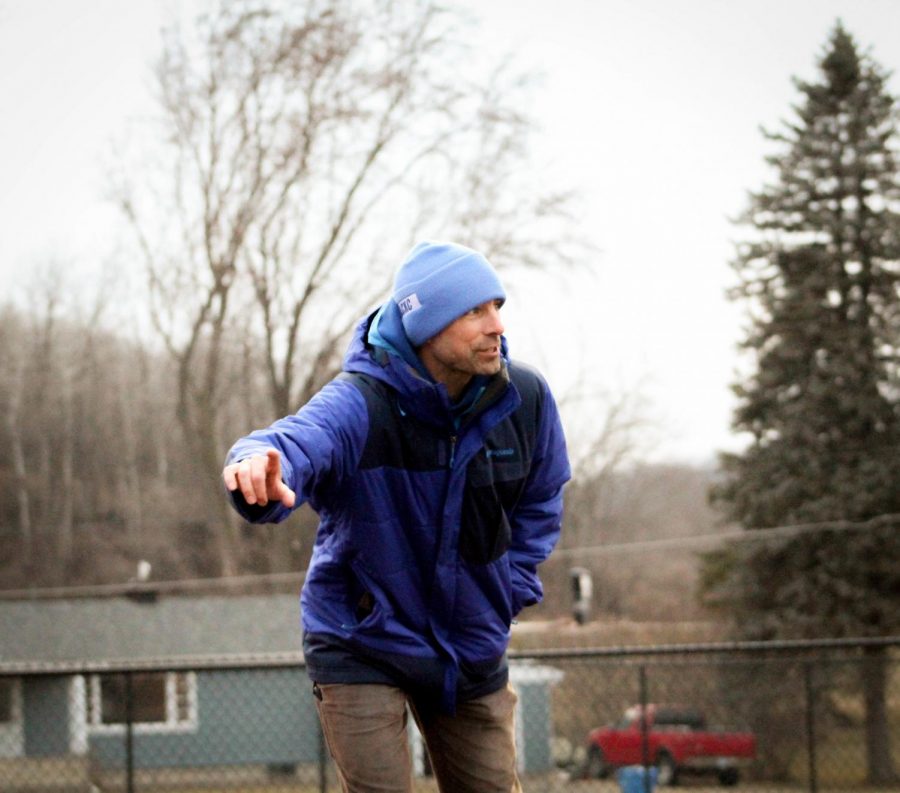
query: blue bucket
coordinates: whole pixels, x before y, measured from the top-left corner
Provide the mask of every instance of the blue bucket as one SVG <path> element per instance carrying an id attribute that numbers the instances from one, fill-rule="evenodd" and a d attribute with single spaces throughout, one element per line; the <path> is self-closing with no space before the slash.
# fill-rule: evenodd
<path id="1" fill-rule="evenodd" d="M 648 790 L 653 791 L 656 785 L 658 773 L 658 769 L 654 767 L 645 768 L 638 765 L 633 765 L 620 768 L 617 773 L 617 779 L 622 793 L 646 793 Z M 649 783 L 645 788 L 645 774 L 648 779 Z"/>

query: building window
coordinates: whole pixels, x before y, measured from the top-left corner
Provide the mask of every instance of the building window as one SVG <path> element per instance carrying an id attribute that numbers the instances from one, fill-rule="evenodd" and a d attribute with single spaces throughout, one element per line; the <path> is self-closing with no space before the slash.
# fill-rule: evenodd
<path id="1" fill-rule="evenodd" d="M 192 673 L 153 673 L 131 673 L 131 719 L 136 732 L 162 732 L 191 730 L 196 728 L 197 712 L 196 675 Z M 93 732 L 114 732 L 124 730 L 128 719 L 127 678 L 125 674 L 92 675 L 87 691 L 89 724 Z"/>

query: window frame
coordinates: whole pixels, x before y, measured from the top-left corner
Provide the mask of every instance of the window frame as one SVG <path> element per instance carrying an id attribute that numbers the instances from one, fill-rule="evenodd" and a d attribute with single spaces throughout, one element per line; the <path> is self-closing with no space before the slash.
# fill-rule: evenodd
<path id="1" fill-rule="evenodd" d="M 20 677 L 9 677 L 3 676 L 2 681 L 9 684 L 9 719 L 3 719 L 0 713 L 0 728 L 10 729 L 22 723 L 22 682 Z"/>
<path id="2" fill-rule="evenodd" d="M 23 678 L 16 676 L 9 677 L 5 676 L 1 680 L 8 681 L 10 697 L 9 720 L 0 721 L 0 761 L 24 756 L 25 747 L 24 738 L 24 689 Z"/>
<path id="3" fill-rule="evenodd" d="M 164 674 L 165 707 L 166 719 L 160 722 L 133 722 L 132 727 L 133 734 L 164 734 L 194 732 L 198 726 L 197 687 L 197 674 L 193 672 L 169 672 L 146 673 L 137 671 L 131 674 Z M 127 724 L 123 722 L 107 723 L 102 722 L 102 680 L 108 675 L 98 674 L 87 675 L 87 728 L 90 733 L 96 735 L 120 735 L 126 732 Z M 187 715 L 179 720 L 178 705 L 178 678 L 184 681 Z"/>

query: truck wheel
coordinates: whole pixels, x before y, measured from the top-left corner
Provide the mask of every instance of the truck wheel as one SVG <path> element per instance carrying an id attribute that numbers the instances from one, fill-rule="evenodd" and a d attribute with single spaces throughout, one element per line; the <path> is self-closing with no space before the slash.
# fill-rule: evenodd
<path id="1" fill-rule="evenodd" d="M 661 750 L 657 756 L 656 763 L 658 771 L 657 781 L 660 786 L 673 786 L 677 784 L 678 779 L 677 770 L 677 766 L 673 757 L 667 750 Z"/>
<path id="2" fill-rule="evenodd" d="M 584 776 L 589 779 L 599 779 L 608 777 L 610 769 L 606 761 L 602 750 L 595 746 L 591 746 L 585 764 L 585 772 Z"/>
<path id="3" fill-rule="evenodd" d="M 723 786 L 735 786 L 739 780 L 739 773 L 738 768 L 727 768 L 721 769 L 718 773 L 718 777 L 719 783 Z"/>

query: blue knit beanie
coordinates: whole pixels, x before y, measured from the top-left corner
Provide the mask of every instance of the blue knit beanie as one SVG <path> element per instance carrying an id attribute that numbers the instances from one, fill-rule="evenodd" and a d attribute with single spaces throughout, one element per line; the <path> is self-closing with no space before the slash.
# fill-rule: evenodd
<path id="1" fill-rule="evenodd" d="M 434 336 L 472 308 L 492 300 L 506 300 L 506 294 L 493 267 L 483 255 L 474 250 L 461 245 L 449 243 L 421 242 L 412 249 L 396 274 L 392 298 L 400 309 L 404 329 L 411 343 L 417 347 Z"/>

